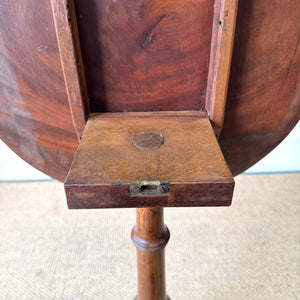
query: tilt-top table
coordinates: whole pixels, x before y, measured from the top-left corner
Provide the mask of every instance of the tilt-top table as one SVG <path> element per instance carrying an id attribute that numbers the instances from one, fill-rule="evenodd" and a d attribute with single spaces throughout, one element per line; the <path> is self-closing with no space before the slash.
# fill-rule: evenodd
<path id="1" fill-rule="evenodd" d="M 167 300 L 164 270 L 164 249 L 171 235 L 163 220 L 163 207 L 227 206 L 231 204 L 234 185 L 233 177 L 245 170 L 263 157 L 282 140 L 299 120 L 300 104 L 299 59 L 300 13 L 297 0 L 276 1 L 244 0 L 140 0 L 136 1 L 120 0 L 52 0 L 46 1 L 2 0 L 0 6 L 0 132 L 4 142 L 26 161 L 52 177 L 65 182 L 66 198 L 70 209 L 88 209 L 137 207 L 137 219 L 131 237 L 137 249 L 138 269 L 138 300 L 152 299 Z"/>

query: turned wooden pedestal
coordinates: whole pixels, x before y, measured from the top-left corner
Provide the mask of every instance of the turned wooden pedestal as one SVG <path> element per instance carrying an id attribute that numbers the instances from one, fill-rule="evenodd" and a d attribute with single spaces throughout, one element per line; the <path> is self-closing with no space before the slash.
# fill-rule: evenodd
<path id="1" fill-rule="evenodd" d="M 155 299 L 160 300 L 164 300 L 168 299 L 166 295 L 165 272 L 165 265 L 164 248 L 169 240 L 170 234 L 168 228 L 164 223 L 163 212 L 163 208 L 138 208 L 136 211 L 136 224 L 133 229 L 131 236 L 133 242 L 137 248 L 138 280 L 138 295 L 136 300 L 151 300 Z"/>
<path id="2" fill-rule="evenodd" d="M 231 204 L 234 181 L 221 152 L 214 133 L 206 114 L 202 112 L 188 111 L 184 112 L 130 113 L 92 114 L 88 122 L 65 183 L 65 187 L 69 209 L 86 208 L 137 207 L 136 224 L 132 231 L 132 239 L 137 249 L 138 271 L 138 291 L 137 300 L 166 300 L 164 249 L 169 239 L 170 234 L 163 220 L 163 207 L 180 206 L 222 206 Z"/>

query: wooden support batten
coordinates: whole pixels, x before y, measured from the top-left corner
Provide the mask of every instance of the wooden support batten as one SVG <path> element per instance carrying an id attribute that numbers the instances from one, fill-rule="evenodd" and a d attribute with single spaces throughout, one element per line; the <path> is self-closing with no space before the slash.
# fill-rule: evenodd
<path id="1" fill-rule="evenodd" d="M 74 0 L 51 0 L 51 4 L 57 39 L 66 88 L 74 127 L 79 140 L 81 139 L 89 113 L 89 102 L 84 71 L 77 25 L 76 14 Z"/>

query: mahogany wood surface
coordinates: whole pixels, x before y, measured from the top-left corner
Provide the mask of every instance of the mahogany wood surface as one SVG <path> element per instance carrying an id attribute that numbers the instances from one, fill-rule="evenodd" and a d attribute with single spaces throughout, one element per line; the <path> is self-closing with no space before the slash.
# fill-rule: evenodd
<path id="1" fill-rule="evenodd" d="M 137 248 L 138 281 L 138 294 L 136 300 L 167 300 L 165 278 L 165 265 L 164 248 L 169 240 L 170 234 L 168 229 L 164 223 L 163 212 L 163 208 L 153 208 L 138 208 L 136 211 L 136 224 L 133 229 L 131 234 L 133 242 Z"/>
<path id="2" fill-rule="evenodd" d="M 217 137 L 219 137 L 223 124 L 224 119 L 227 94 L 227 90 L 230 70 L 231 58 L 233 47 L 237 10 L 238 4 L 238 0 L 224 0 L 220 1 L 215 1 L 212 34 L 209 71 L 208 77 L 206 101 L 206 108 L 213 127 Z"/>
<path id="3" fill-rule="evenodd" d="M 95 1 L 75 0 L 79 32 L 83 57 L 86 69 L 86 77 L 92 112 L 98 112 L 174 110 L 204 109 L 209 59 L 213 9 L 213 0 L 156 0 L 152 1 L 144 0 L 131 1 L 123 0 L 113 1 L 109 0 Z"/>
<path id="4" fill-rule="evenodd" d="M 220 144 L 223 152 L 233 174 L 241 173 L 263 157 L 277 145 L 283 139 L 299 120 L 300 116 L 300 50 L 299 46 L 300 34 L 300 16 L 299 1 L 291 0 L 264 1 L 250 0 L 239 1 L 238 12 L 230 78 L 224 124 L 220 139 Z"/>
<path id="5" fill-rule="evenodd" d="M 233 175 L 237 175 L 258 161 L 278 144 L 288 133 L 299 119 L 300 104 L 299 87 L 299 25 L 300 13 L 298 0 L 273 1 L 247 0 L 239 0 L 233 56 L 223 130 L 219 140 L 223 152 Z M 68 100 L 55 33 L 50 3 L 49 1 L 25 0 L 2 0 L 0 7 L 0 133 L 1 139 L 20 156 L 38 169 L 59 180 L 63 181 L 68 171 L 78 144 Z M 96 53 L 95 62 L 102 54 Z M 78 19 L 85 17 L 79 13 Z M 84 3 L 77 1 L 78 6 Z M 119 73 L 124 73 L 120 68 Z M 103 82 L 100 75 L 99 81 Z"/>
<path id="6" fill-rule="evenodd" d="M 207 116 L 186 116 L 181 113 L 177 116 L 172 112 L 164 116 L 150 113 L 105 113 L 91 114 L 65 183 L 65 187 L 69 208 L 139 207 L 154 206 L 166 207 L 171 206 L 222 206 L 231 204 L 234 183 L 233 179 L 224 159 Z M 144 181 L 166 181 L 170 183 L 169 194 L 156 196 L 143 195 L 137 196 L 132 196 L 129 191 L 130 183 Z M 158 148 L 153 148 L 149 150 L 142 150 L 134 146 L 132 138 L 141 133 L 155 133 L 164 137 L 164 143 Z"/>
<path id="7" fill-rule="evenodd" d="M 73 126 L 71 113 L 66 92 L 53 21 L 50 3 L 49 1 L 32 0 L 28 1 L 20 0 L 2 0 L 0 4 L 0 138 L 21 157 L 40 170 L 57 179 L 63 181 L 66 175 L 78 144 L 76 133 Z"/>
<path id="8" fill-rule="evenodd" d="M 55 26 L 61 61 L 65 81 L 66 89 L 68 96 L 70 109 L 71 109 L 74 127 L 80 141 L 89 113 L 89 101 L 86 86 L 84 70 L 81 54 L 80 43 L 79 39 L 75 8 L 73 0 L 51 0 L 53 16 Z"/>
<path id="9" fill-rule="evenodd" d="M 224 121 L 219 143 L 232 172 L 236 175 L 249 167 L 275 147 L 287 134 L 299 119 L 300 105 L 299 51 L 300 13 L 298 0 L 240 0 L 239 4 L 226 108 L 224 113 L 225 99 L 237 1 L 221 0 L 160 0 L 116 1 L 52 0 L 53 16 L 49 0 L 2 0 L 0 6 L 0 137 L 25 160 L 54 178 L 63 180 L 68 171 L 84 125 L 84 112 L 81 108 L 86 99 L 84 79 L 85 74 L 91 107 L 93 112 L 173 110 L 207 110 L 218 137 Z M 66 184 L 69 208 L 133 207 L 146 206 L 157 208 L 137 209 L 137 224 L 131 236 L 138 249 L 139 286 L 138 299 L 165 299 L 164 260 L 164 247 L 170 237 L 167 228 L 163 225 L 162 206 L 194 206 L 229 205 L 231 201 L 233 181 L 222 156 L 207 118 L 201 113 L 185 112 L 178 116 L 173 112 L 151 114 L 109 114 L 91 115 Z M 129 182 L 145 180 L 170 180 L 170 195 L 153 197 L 135 197 L 129 194 Z M 142 130 L 155 131 L 164 135 L 163 145 L 155 150 L 142 150 L 130 144 L 132 135 Z M 74 1 L 76 6 L 79 34 L 84 67 L 81 63 L 75 16 Z M 58 26 L 55 35 L 54 20 Z M 100 126 L 92 126 L 99 121 Z"/>

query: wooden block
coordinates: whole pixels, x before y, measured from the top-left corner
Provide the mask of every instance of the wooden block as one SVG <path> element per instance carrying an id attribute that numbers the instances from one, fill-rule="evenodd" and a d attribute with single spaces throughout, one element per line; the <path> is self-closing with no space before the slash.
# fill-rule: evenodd
<path id="1" fill-rule="evenodd" d="M 101 208 L 124 207 L 142 207 L 199 206 L 230 206 L 233 192 L 234 181 L 221 152 L 208 118 L 204 112 L 145 112 L 143 113 L 103 113 L 91 114 L 87 124 L 80 144 L 65 182 L 65 189 L 69 208 Z"/>

